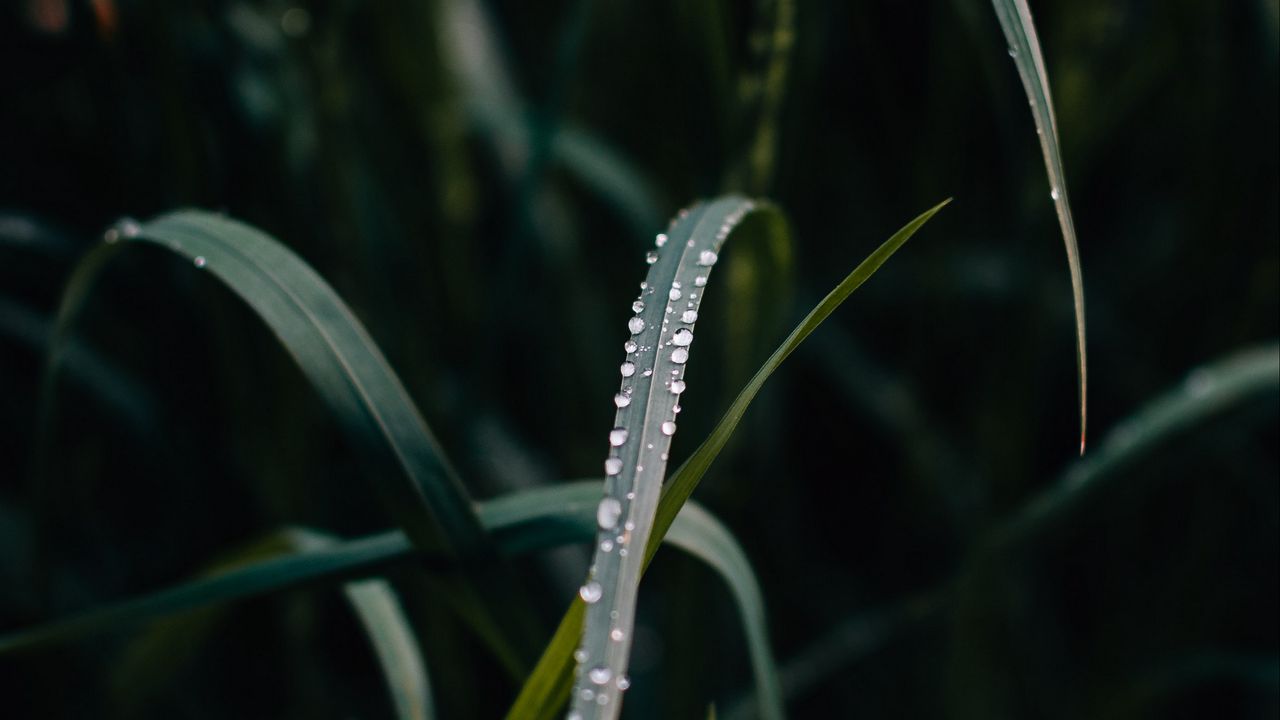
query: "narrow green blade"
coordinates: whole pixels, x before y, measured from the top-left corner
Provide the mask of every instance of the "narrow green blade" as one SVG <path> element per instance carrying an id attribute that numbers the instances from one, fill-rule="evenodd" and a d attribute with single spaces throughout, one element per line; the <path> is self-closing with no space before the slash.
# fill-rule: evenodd
<path id="1" fill-rule="evenodd" d="M 400 381 L 360 323 L 333 290 L 313 269 L 273 238 L 243 223 L 201 211 L 176 211 L 140 225 L 127 220 L 107 233 L 107 244 L 89 253 L 77 268 L 65 294 L 59 324 L 64 334 L 108 258 L 122 246 L 143 242 L 168 249 L 216 277 L 246 302 L 277 336 L 326 403 L 352 447 L 359 454 L 388 510 L 419 549 L 464 557 L 469 586 L 456 582 L 461 608 L 511 672 L 520 672 L 524 661 L 508 646 L 534 648 L 531 619 L 515 611 L 522 607 L 500 600 L 518 596 L 462 485 Z M 56 343 L 52 362 L 56 363 L 61 343 Z"/>
<path id="2" fill-rule="evenodd" d="M 683 211 L 655 241 L 656 248 L 648 253 L 650 269 L 632 308 L 636 314 L 628 321 L 629 339 L 625 342 L 621 387 L 613 401 L 617 408 L 613 429 L 609 431 L 604 493 L 597 510 L 599 534 L 591 570 L 578 595 L 588 605 L 581 644 L 574 654 L 579 666 L 577 686 L 571 696 L 571 717 L 615 719 L 621 709 L 622 692 L 629 684 L 627 672 L 639 584 L 645 558 L 640 550 L 648 544 L 685 386 L 684 378 L 702 296 L 724 240 L 747 215 L 758 210 L 755 202 L 732 195 Z"/>
<path id="3" fill-rule="evenodd" d="M 347 581 L 347 593 L 369 630 L 389 678 L 407 684 L 395 690 L 402 717 L 420 717 L 404 713 L 423 707 L 429 691 L 421 661 L 412 659 L 416 646 L 406 624 L 399 621 L 387 602 L 395 599 L 376 589 L 379 581 L 350 582 L 382 571 L 394 564 L 424 558 L 399 530 L 347 542 L 332 542 L 307 530 L 290 534 L 303 552 L 261 561 L 59 621 L 0 636 L 0 654 L 71 640 L 95 632 L 123 629 L 172 614 L 264 594 L 309 583 Z M 525 554 L 567 543 L 588 541 L 596 536 L 600 481 L 584 481 L 514 493 L 480 505 L 479 513 L 485 527 L 492 532 L 505 555 Z M 763 600 L 758 583 L 742 549 L 725 527 L 693 501 L 687 504 L 672 527 L 669 542 L 703 560 L 723 577 L 740 609 L 759 696 L 780 710 L 776 665 L 769 647 Z M 568 619 L 581 627 L 581 614 Z"/>
<path id="4" fill-rule="evenodd" d="M 867 258 L 809 313 L 770 357 L 737 397 L 710 435 L 695 452 L 668 480 L 661 493 L 644 555 L 644 567 L 650 562 L 658 544 L 662 540 L 699 481 L 726 443 L 751 402 L 769 376 L 804 340 L 824 320 L 855 290 L 864 282 L 926 222 L 946 204 L 948 200 L 923 213 L 894 235 Z M 573 682 L 574 652 L 587 606 L 581 595 L 571 605 L 507 716 L 509 720 L 553 717 L 564 704 Z"/>
<path id="5" fill-rule="evenodd" d="M 416 638 L 394 590 L 386 580 L 371 579 L 344 584 L 343 592 L 359 619 L 376 653 L 399 720 L 431 720 L 436 716 L 427 668 Z M 305 553 L 322 552 L 339 544 L 339 540 L 331 536 L 304 529 L 291 529 L 286 535 L 298 551 Z"/>
<path id="6" fill-rule="evenodd" d="M 1055 206 L 1067 253 L 1075 313 L 1080 412 L 1080 453 L 1084 454 L 1087 416 L 1087 362 L 1084 301 L 1081 265 L 1076 235 L 1068 198 L 1058 133 L 1049 84 L 1037 35 L 1026 0 L 993 0 L 993 5 L 1009 46 L 1009 53 L 1014 60 L 1032 110 L 1051 187 L 1051 197 Z"/>

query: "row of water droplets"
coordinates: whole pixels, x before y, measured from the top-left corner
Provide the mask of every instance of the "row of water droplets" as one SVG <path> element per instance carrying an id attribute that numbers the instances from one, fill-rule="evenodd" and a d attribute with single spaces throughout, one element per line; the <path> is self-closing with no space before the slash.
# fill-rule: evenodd
<path id="1" fill-rule="evenodd" d="M 648 265 L 676 263 L 677 273 L 663 299 L 658 288 L 645 281 L 632 307 L 634 315 L 628 321 L 629 338 L 624 345 L 626 356 L 620 368 L 621 388 L 613 398 L 617 412 L 614 428 L 608 432 L 609 455 L 605 462 L 605 495 L 597 507 L 598 535 L 594 561 L 578 596 L 588 605 L 586 628 L 609 626 L 608 637 L 586 633 L 574 654 L 577 675 L 568 719 L 617 715 L 617 696 L 631 684 L 625 672 L 634 617 L 635 588 L 624 589 L 624 583 L 637 583 L 649 532 L 654 516 L 680 408 L 679 399 L 688 387 L 683 378 L 702 294 L 721 245 L 755 203 L 743 201 L 725 217 L 708 247 L 698 249 L 691 226 L 697 228 L 701 217 L 690 219 L 691 210 L 683 210 L 655 240 L 655 248 L 645 255 Z M 634 398 L 644 398 L 645 408 L 628 411 Z M 674 237 L 689 238 L 682 247 L 672 247 Z M 643 421 L 643 428 L 628 427 L 631 417 Z M 646 416 L 651 410 L 663 420 L 655 427 L 655 419 Z M 633 472 L 624 472 L 628 462 L 634 462 Z M 682 262 L 690 252 L 693 263 Z M 662 389 L 654 388 L 655 378 Z"/>
<path id="2" fill-rule="evenodd" d="M 134 218 L 124 217 L 119 220 L 103 234 L 103 241 L 111 246 L 120 241 L 137 238 L 142 232 L 141 226 Z M 196 256 L 191 259 L 196 269 L 204 269 L 207 265 L 207 259 L 202 256 Z M 179 244 L 175 242 L 170 242 L 170 248 L 176 251 L 180 250 Z"/>

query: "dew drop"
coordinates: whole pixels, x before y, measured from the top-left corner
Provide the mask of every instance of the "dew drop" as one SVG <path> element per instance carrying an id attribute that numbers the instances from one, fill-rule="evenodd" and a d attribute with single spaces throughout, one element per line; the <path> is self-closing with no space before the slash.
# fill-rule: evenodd
<path id="1" fill-rule="evenodd" d="M 1060 199 L 1060 191 L 1056 188 L 1051 189 L 1051 199 L 1056 200 Z"/>
<path id="2" fill-rule="evenodd" d="M 576 649 L 573 656 L 576 662 L 581 663 L 585 663 L 589 659 L 589 655 L 588 651 L 584 648 L 580 648 Z"/>
<path id="3" fill-rule="evenodd" d="M 605 497 L 600 502 L 597 509 L 597 519 L 600 529 L 609 530 L 615 528 L 622 510 L 621 504 L 616 498 L 610 497 Z"/>
<path id="4" fill-rule="evenodd" d="M 603 692 L 597 695 L 596 700 L 597 704 L 601 706 L 607 705 L 609 700 L 608 696 Z"/>
<path id="5" fill-rule="evenodd" d="M 681 290 L 673 287 L 670 291 L 668 295 L 670 300 L 674 301 L 679 300 L 682 296 Z"/>
<path id="6" fill-rule="evenodd" d="M 614 396 L 614 405 L 620 409 L 629 405 L 631 401 L 631 397 L 625 393 L 620 392 Z"/>
<path id="7" fill-rule="evenodd" d="M 618 677 L 616 681 L 616 686 L 618 690 L 623 691 L 627 690 L 630 686 L 630 681 L 627 676 L 623 675 Z M 569 720 L 573 720 L 572 718 Z"/>
<path id="8" fill-rule="evenodd" d="M 676 430 L 676 423 L 668 421 L 661 424 L 661 430 L 664 435 L 671 436 L 675 434 Z"/>
<path id="9" fill-rule="evenodd" d="M 609 682 L 612 677 L 612 672 L 608 667 L 602 666 L 597 666 L 589 671 L 588 676 L 591 681 L 598 685 L 603 685 Z"/>
<path id="10" fill-rule="evenodd" d="M 633 312 L 640 313 L 644 309 L 645 305 L 642 300 L 637 300 L 633 302 L 632 307 Z"/>
<path id="11" fill-rule="evenodd" d="M 621 376 L 625 378 L 634 375 L 636 368 L 635 364 L 629 361 L 626 361 L 620 367 Z"/>
<path id="12" fill-rule="evenodd" d="M 585 701 L 592 701 L 595 697 L 595 692 L 588 688 L 584 688 L 579 693 L 581 698 Z"/>
<path id="13" fill-rule="evenodd" d="M 104 232 L 103 239 L 105 243 L 112 244 L 118 242 L 120 238 L 120 231 L 116 228 L 110 228 Z"/>
<path id="14" fill-rule="evenodd" d="M 566 720 L 583 720 L 581 713 L 575 710 L 571 712 L 566 718 Z"/>
<path id="15" fill-rule="evenodd" d="M 134 220 L 130 218 L 124 218 L 118 223 L 120 234 L 126 238 L 133 238 L 138 236 L 141 231 L 140 225 Z"/>
<path id="16" fill-rule="evenodd" d="M 1008 48 L 1008 55 L 1012 58 L 1016 58 L 1018 55 L 1017 49 L 1012 47 Z"/>
<path id="17" fill-rule="evenodd" d="M 625 443 L 629 435 L 628 430 L 622 427 L 616 427 L 609 432 L 609 442 L 611 446 L 618 447 Z"/>
<path id="18" fill-rule="evenodd" d="M 624 345 L 624 349 L 628 354 L 633 353 L 638 349 L 638 344 L 631 340 L 628 340 Z"/>
<path id="19" fill-rule="evenodd" d="M 694 284 L 697 287 L 704 287 L 707 282 L 707 276 L 699 276 L 695 277 Z"/>
<path id="20" fill-rule="evenodd" d="M 600 550 L 605 553 L 608 553 L 612 551 L 614 547 L 613 541 L 608 539 L 601 541 L 599 546 Z"/>
<path id="21" fill-rule="evenodd" d="M 605 461 L 605 468 L 606 474 L 610 476 L 617 475 L 620 473 L 623 465 L 622 460 L 618 458 L 610 458 Z"/>
<path id="22" fill-rule="evenodd" d="M 714 252 L 710 250 L 705 250 L 700 253 L 697 264 L 701 266 L 711 266 L 715 264 L 718 259 L 718 255 Z"/>
<path id="23" fill-rule="evenodd" d="M 628 328 L 632 334 L 638 334 L 645 328 L 645 321 L 639 317 L 633 317 L 628 322 Z"/>
<path id="24" fill-rule="evenodd" d="M 686 388 L 686 383 L 682 380 L 673 380 L 670 386 L 671 393 L 679 395 L 684 392 Z"/>
<path id="25" fill-rule="evenodd" d="M 583 601 L 589 604 L 593 604 L 601 599 L 603 592 L 602 586 L 597 581 L 591 581 L 584 585 L 579 590 L 579 595 Z"/>
<path id="26" fill-rule="evenodd" d="M 620 642 L 625 639 L 626 635 L 622 629 L 618 628 L 611 629 L 610 635 L 611 639 L 616 642 Z"/>
<path id="27" fill-rule="evenodd" d="M 198 269 L 203 269 L 207 263 L 206 259 L 202 256 L 198 256 L 193 259 L 193 265 Z"/>
<path id="28" fill-rule="evenodd" d="M 687 362 L 689 355 L 688 349 L 683 347 L 677 347 L 672 353 L 670 358 L 673 363 L 680 364 Z"/>
<path id="29" fill-rule="evenodd" d="M 681 328 L 674 333 L 671 342 L 675 345 L 681 347 L 686 347 L 692 344 L 693 338 L 693 334 L 688 328 Z"/>
<path id="30" fill-rule="evenodd" d="M 645 259 L 647 264 L 652 265 L 658 261 L 659 257 L 658 253 L 655 251 L 649 251 L 646 255 Z"/>
<path id="31" fill-rule="evenodd" d="M 656 236 L 655 241 L 655 245 L 660 248 L 664 246 L 668 240 L 668 236 L 664 233 L 661 233 Z"/>
<path id="32" fill-rule="evenodd" d="M 697 311 L 691 309 L 684 312 L 681 318 L 682 322 L 689 324 L 696 322 L 698 315 Z"/>

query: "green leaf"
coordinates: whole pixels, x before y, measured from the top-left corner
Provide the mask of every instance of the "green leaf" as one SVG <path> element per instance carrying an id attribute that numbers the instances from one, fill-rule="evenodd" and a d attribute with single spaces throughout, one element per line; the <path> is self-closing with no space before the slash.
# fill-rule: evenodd
<path id="1" fill-rule="evenodd" d="M 1075 229 L 1069 203 L 1058 132 L 1047 75 L 1037 35 L 1026 0 L 993 0 L 993 4 L 1032 110 L 1051 187 L 1051 196 L 1056 209 L 1067 253 L 1075 313 L 1080 415 L 1080 453 L 1084 454 L 1087 416 L 1087 362 L 1084 301 L 1081 265 Z"/>
<path id="2" fill-rule="evenodd" d="M 647 566 L 680 510 L 688 500 L 693 490 L 730 437 L 749 405 L 772 372 L 855 290 L 864 282 L 926 222 L 946 204 L 948 200 L 927 211 L 909 223 L 871 254 L 810 312 L 774 352 L 737 397 L 709 436 L 694 453 L 668 480 L 661 493 L 645 550 L 643 566 Z M 507 716 L 509 720 L 553 717 L 563 705 L 572 686 L 574 650 L 582 627 L 580 619 L 585 613 L 586 605 L 580 596 L 571 605 Z"/>
<path id="3" fill-rule="evenodd" d="M 82 305 L 105 262 L 121 246 L 145 243 L 168 249 L 221 281 L 245 301 L 276 335 L 321 396 L 362 461 L 389 511 L 418 548 L 467 559 L 462 565 L 473 588 L 455 582 L 457 605 L 511 672 L 518 673 L 524 663 L 508 643 L 534 648 L 531 619 L 514 611 L 524 606 L 500 601 L 513 595 L 514 579 L 509 578 L 475 512 L 467 493 L 393 370 L 354 315 L 331 288 L 312 268 L 271 237 L 245 224 L 202 211 L 178 211 L 139 225 L 128 220 L 107 233 L 107 244 L 89 253 L 77 268 L 65 294 L 59 324 L 64 332 Z"/>
<path id="4" fill-rule="evenodd" d="M 358 616 L 376 653 L 399 720 L 430 720 L 435 717 L 434 706 L 426 665 L 410 624 L 391 585 L 384 580 L 374 579 L 344 584 L 343 592 Z M 321 552 L 341 543 L 331 536 L 304 529 L 291 529 L 285 533 L 292 545 L 303 553 Z"/>
<path id="5" fill-rule="evenodd" d="M 157 690 L 172 686 L 176 672 L 200 654 L 206 642 L 225 627 L 234 606 L 218 604 L 180 615 L 159 618 L 130 642 L 114 662 L 113 685 L 122 691 L 119 700 L 124 715 L 140 715 Z M 394 590 L 386 580 L 376 579 L 345 583 L 343 592 L 365 630 L 380 664 L 398 717 L 402 720 L 428 720 L 435 716 L 430 686 L 421 652 Z M 208 577 L 228 574 L 247 569 L 267 559 L 318 553 L 335 548 L 341 542 L 332 536 L 309 529 L 288 527 L 234 551 L 214 562 L 202 575 Z"/>
<path id="6" fill-rule="evenodd" d="M 431 566 L 444 558 L 419 553 L 399 530 L 345 542 L 326 542 L 312 533 L 292 532 L 288 538 L 306 551 L 237 567 L 223 565 L 221 573 L 48 624 L 0 636 L 0 653 L 33 648 L 107 630 L 120 630 L 164 616 L 313 583 L 347 581 L 348 595 L 366 623 L 379 625 L 371 634 L 390 679 L 416 672 L 413 660 L 406 655 L 413 649 L 411 633 L 390 614 L 387 595 L 370 600 L 367 596 L 379 591 L 360 591 L 352 598 L 350 588 L 367 586 L 351 580 L 382 572 L 393 564 L 415 561 Z M 530 553 L 567 543 L 590 541 L 596 534 L 596 509 L 600 495 L 600 481 L 583 481 L 514 493 L 479 505 L 479 517 L 507 555 Z M 778 699 L 776 666 L 768 644 L 763 601 L 758 584 L 743 551 L 726 528 L 693 501 L 686 506 L 672 528 L 670 542 L 706 562 L 723 577 L 740 609 L 760 697 Z M 396 704 L 401 708 L 428 692 L 424 686 Z"/>
<path id="7" fill-rule="evenodd" d="M 724 241 L 748 213 L 758 212 L 756 202 L 729 195 L 680 213 L 649 253 L 650 270 L 632 307 L 636 314 L 627 323 L 631 334 L 624 346 L 621 387 L 614 399 L 617 410 L 613 428 L 608 434 L 609 456 L 605 462 L 606 481 L 597 512 L 599 535 L 591 571 L 579 594 L 587 604 L 582 641 L 577 651 L 579 684 L 572 696 L 573 713 L 584 718 L 617 718 L 626 679 L 639 583 L 645 559 L 641 550 L 648 543 L 686 384 L 684 378 L 702 297 Z"/>
<path id="8" fill-rule="evenodd" d="M 1192 371 L 1183 383 L 1166 392 L 1114 427 L 1106 436 L 1097 451 L 1073 464 L 1060 480 L 1029 502 L 991 534 L 987 549 L 1010 548 L 1025 541 L 1031 534 L 1045 530 L 1073 509 L 1103 480 L 1116 475 L 1171 438 L 1250 398 L 1280 389 L 1280 345 L 1272 344 L 1238 352 Z"/>

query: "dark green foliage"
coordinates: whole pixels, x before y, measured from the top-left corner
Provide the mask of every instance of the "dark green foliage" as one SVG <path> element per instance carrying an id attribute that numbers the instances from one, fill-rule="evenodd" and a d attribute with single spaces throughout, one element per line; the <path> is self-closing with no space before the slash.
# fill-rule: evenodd
<path id="1" fill-rule="evenodd" d="M 60 374 L 46 374 L 60 300 L 74 270 L 122 215 L 149 219 L 185 206 L 226 214 L 277 238 L 331 285 L 397 377 L 405 406 L 434 432 L 452 518 L 484 554 L 542 536 L 491 537 L 482 527 L 491 509 L 601 470 L 627 319 L 653 235 L 681 205 L 730 193 L 765 197 L 789 219 L 791 244 L 751 255 L 731 241 L 706 298 L 670 468 L 688 461 L 787 331 L 902 221 L 946 196 L 956 200 L 772 374 L 693 495 L 737 538 L 759 581 L 788 715 L 795 718 L 1276 717 L 1280 712 L 1276 348 L 1280 287 L 1279 15 L 1275 1 L 1031 1 L 1050 88 L 1088 301 L 1089 453 L 1077 460 L 1076 308 L 1034 118 L 991 1 L 531 3 L 476 0 L 355 2 L 16 0 L 0 10 L 0 645 L 23 629 L 180 584 L 282 527 L 313 527 L 339 538 L 372 538 L 399 526 L 429 536 L 411 484 L 431 482 L 365 443 L 302 367 L 250 303 L 163 248 L 136 248 L 110 260 L 60 348 Z M 70 642 L 0 652 L 0 717 L 390 717 L 397 712 L 372 645 L 333 577 L 141 627 L 120 625 Z M 585 542 L 579 546 L 460 568 L 455 546 L 379 568 L 422 651 L 439 718 L 501 717 L 586 574 Z M 663 551 L 644 575 L 624 718 L 754 717 L 756 674 L 733 594 L 699 564 Z M 693 486 L 677 470 L 665 490 L 655 536 Z"/>

